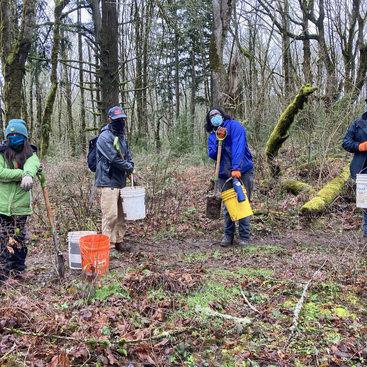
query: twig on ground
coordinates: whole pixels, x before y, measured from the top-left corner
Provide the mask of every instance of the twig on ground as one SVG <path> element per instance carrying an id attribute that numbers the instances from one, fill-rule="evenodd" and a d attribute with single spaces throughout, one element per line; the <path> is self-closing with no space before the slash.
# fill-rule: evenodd
<path id="1" fill-rule="evenodd" d="M 196 305 L 195 309 L 198 314 L 204 314 L 208 316 L 211 316 L 220 318 L 225 320 L 229 320 L 237 324 L 247 325 L 252 323 L 252 319 L 245 317 L 246 318 L 241 318 L 234 316 L 226 314 L 225 314 L 215 311 L 208 307 L 203 307 L 199 305 Z"/>
<path id="2" fill-rule="evenodd" d="M 318 274 L 325 265 L 327 261 L 326 259 L 323 263 L 313 275 L 309 281 L 306 284 L 303 290 L 303 292 L 298 302 L 294 311 L 294 315 L 291 328 L 290 329 L 290 334 L 286 343 L 283 348 L 284 351 L 288 346 L 295 332 L 295 330 L 298 324 L 299 315 L 303 305 L 304 300 L 306 296 L 307 290 L 312 281 Z"/>
<path id="3" fill-rule="evenodd" d="M 21 336 L 28 335 L 45 338 L 52 339 L 60 339 L 82 343 L 88 344 L 89 343 L 97 344 L 99 343 L 103 344 L 107 341 L 105 339 L 99 340 L 92 338 L 83 339 L 81 338 L 75 338 L 68 336 L 59 335 L 51 334 L 47 334 L 40 332 L 25 331 L 20 329 L 4 327 L 3 330 L 14 333 Z M 127 344 L 140 344 L 138 343 L 173 337 L 192 330 L 196 327 L 188 327 L 182 329 L 176 330 L 169 332 L 168 331 L 158 335 L 146 338 L 137 339 L 133 340 L 126 340 L 125 338 L 121 338 L 118 343 Z"/>
<path id="4" fill-rule="evenodd" d="M 241 292 L 241 294 L 247 304 L 250 308 L 252 310 L 260 314 L 260 311 L 256 310 L 258 309 L 252 305 L 247 298 L 242 289 L 240 290 Z"/>

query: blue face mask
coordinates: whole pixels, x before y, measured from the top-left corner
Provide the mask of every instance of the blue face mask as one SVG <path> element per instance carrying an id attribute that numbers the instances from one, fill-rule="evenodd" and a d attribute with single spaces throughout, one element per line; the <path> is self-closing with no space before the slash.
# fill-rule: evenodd
<path id="1" fill-rule="evenodd" d="M 13 148 L 17 148 L 23 145 L 24 143 L 25 138 L 23 136 L 19 135 L 14 135 L 16 136 L 10 136 L 8 137 L 9 141 L 9 146 Z"/>
<path id="2" fill-rule="evenodd" d="M 220 115 L 216 115 L 211 118 L 211 123 L 214 127 L 218 127 L 222 124 L 223 120 L 222 116 Z"/>

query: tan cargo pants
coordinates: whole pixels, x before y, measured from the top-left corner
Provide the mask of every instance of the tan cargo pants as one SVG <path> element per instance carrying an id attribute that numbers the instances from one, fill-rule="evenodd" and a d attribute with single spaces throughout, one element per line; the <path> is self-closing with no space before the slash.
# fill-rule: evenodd
<path id="1" fill-rule="evenodd" d="M 102 216 L 102 234 L 106 235 L 110 237 L 110 246 L 114 246 L 115 243 L 123 242 L 123 240 L 126 230 L 126 225 L 123 211 L 122 202 L 120 194 L 120 189 L 112 189 L 108 187 L 101 187 L 99 188 L 101 195 L 100 201 Z"/>

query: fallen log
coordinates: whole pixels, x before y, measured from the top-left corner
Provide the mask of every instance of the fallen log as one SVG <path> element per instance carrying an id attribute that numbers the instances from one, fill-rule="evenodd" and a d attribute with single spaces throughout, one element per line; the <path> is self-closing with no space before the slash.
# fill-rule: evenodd
<path id="1" fill-rule="evenodd" d="M 316 192 L 312 187 L 312 186 L 304 182 L 292 179 L 282 179 L 281 184 L 282 190 L 289 192 L 290 192 L 295 195 L 297 195 L 302 192 L 308 192 L 312 194 L 316 194 Z"/>
<path id="2" fill-rule="evenodd" d="M 325 207 L 333 202 L 337 196 L 339 196 L 344 188 L 346 182 L 349 178 L 349 166 L 344 167 L 340 175 L 339 175 L 329 182 L 318 192 L 316 196 L 309 201 L 304 204 L 301 208 L 301 215 L 307 215 L 321 213 Z"/>

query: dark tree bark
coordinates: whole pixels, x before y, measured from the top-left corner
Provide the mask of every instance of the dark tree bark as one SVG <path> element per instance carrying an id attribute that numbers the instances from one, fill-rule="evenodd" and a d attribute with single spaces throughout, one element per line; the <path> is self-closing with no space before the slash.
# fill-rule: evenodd
<path id="1" fill-rule="evenodd" d="M 95 28 L 95 32 L 96 42 L 98 46 L 98 56 L 100 63 L 100 68 L 98 71 L 97 79 L 99 79 L 101 94 L 101 99 L 99 102 L 99 108 L 103 125 L 106 121 L 108 109 L 119 104 L 119 76 L 118 53 L 118 22 L 116 0 L 102 1 L 101 8 L 101 12 L 99 7 L 100 1 L 96 0 L 91 0 L 92 9 Z"/>
<path id="2" fill-rule="evenodd" d="M 23 0 L 23 10 L 20 28 L 17 28 L 18 20 L 15 13 L 11 13 L 14 8 L 11 0 L 2 0 L 0 6 L 0 24 L 1 32 L 0 41 L 1 57 L 4 80 L 4 89 L 3 89 L 5 120 L 8 121 L 13 118 L 19 118 L 23 116 L 22 111 L 22 99 L 21 94 L 22 82 L 25 71 L 25 63 L 30 49 L 35 27 L 35 0 Z"/>

